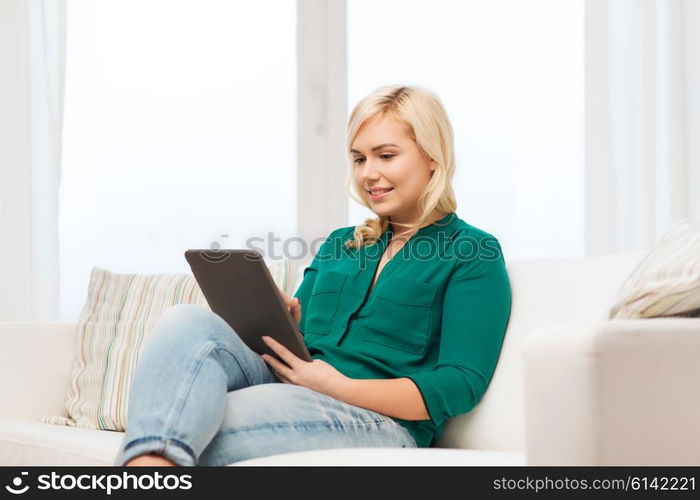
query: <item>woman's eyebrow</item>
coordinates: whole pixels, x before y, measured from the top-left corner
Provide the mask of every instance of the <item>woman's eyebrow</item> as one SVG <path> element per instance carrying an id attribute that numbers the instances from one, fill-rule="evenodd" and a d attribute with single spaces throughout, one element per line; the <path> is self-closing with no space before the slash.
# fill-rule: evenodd
<path id="1" fill-rule="evenodd" d="M 391 143 L 385 143 L 375 146 L 371 149 L 371 152 L 373 152 L 380 149 L 384 147 L 396 147 L 400 149 L 402 149 L 398 145 Z M 351 153 L 361 153 L 361 152 L 355 149 L 351 149 Z"/>

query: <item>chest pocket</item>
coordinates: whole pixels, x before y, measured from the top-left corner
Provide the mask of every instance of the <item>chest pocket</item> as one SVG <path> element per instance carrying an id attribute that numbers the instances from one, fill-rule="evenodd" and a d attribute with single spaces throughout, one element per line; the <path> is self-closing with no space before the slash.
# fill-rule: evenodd
<path id="1" fill-rule="evenodd" d="M 363 340 L 369 342 L 381 344 L 404 351 L 416 354 L 424 354 L 429 336 L 430 314 L 437 288 L 433 285 L 404 278 L 394 278 L 382 288 L 376 290 L 376 297 L 372 308 L 370 320 L 366 324 Z"/>
<path id="2" fill-rule="evenodd" d="M 305 315 L 304 324 L 305 328 L 304 333 L 327 335 L 330 331 L 338 307 L 340 295 L 347 276 L 346 274 L 340 273 L 333 271 L 326 271 L 318 274 L 311 292 L 308 305 L 308 311 L 301 311 Z"/>

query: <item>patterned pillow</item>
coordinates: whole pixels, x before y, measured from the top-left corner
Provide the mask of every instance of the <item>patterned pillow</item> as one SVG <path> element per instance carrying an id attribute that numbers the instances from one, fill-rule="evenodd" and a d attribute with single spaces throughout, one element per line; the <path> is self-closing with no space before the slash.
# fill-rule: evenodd
<path id="1" fill-rule="evenodd" d="M 658 241 L 636 267 L 621 288 L 609 313 L 609 319 L 623 319 L 677 316 L 691 317 L 700 316 L 700 225 L 689 219 L 681 219 L 670 226 Z"/>
<path id="2" fill-rule="evenodd" d="M 41 415 L 41 422 L 102 430 L 124 431 L 127 421 L 127 404 L 133 374 L 141 355 L 142 348 L 162 312 L 170 306 L 181 303 L 192 303 L 210 309 L 194 277 L 190 274 L 118 274 L 94 266 L 91 273 L 86 304 L 78 321 L 77 328 L 78 355 L 73 364 L 72 378 L 66 400 L 67 417 L 56 415 Z M 274 281 L 290 297 L 294 294 L 299 267 L 296 261 L 286 259 L 268 266 Z"/>

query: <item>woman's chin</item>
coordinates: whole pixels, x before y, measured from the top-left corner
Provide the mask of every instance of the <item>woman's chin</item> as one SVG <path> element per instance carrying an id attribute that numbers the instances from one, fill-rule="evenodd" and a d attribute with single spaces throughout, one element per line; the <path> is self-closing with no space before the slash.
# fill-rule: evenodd
<path id="1" fill-rule="evenodd" d="M 386 209 L 383 207 L 371 206 L 372 211 L 378 216 L 382 217 L 386 217 L 390 215 L 391 211 Z"/>

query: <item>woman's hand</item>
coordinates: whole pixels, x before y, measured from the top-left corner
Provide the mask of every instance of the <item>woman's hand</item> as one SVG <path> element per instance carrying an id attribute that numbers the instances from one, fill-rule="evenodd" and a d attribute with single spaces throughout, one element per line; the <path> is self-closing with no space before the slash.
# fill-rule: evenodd
<path id="1" fill-rule="evenodd" d="M 283 382 L 303 386 L 338 399 L 338 396 L 352 379 L 346 376 L 324 361 L 315 359 L 310 362 L 304 361 L 271 337 L 263 336 L 263 341 L 285 362 L 281 362 L 273 356 L 265 354 L 261 356 L 271 369 Z"/>
<path id="2" fill-rule="evenodd" d="M 291 298 L 288 296 L 279 288 L 280 295 L 281 294 L 286 305 L 288 310 L 292 314 L 293 318 L 299 327 L 301 316 L 301 305 L 297 297 Z"/>

